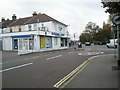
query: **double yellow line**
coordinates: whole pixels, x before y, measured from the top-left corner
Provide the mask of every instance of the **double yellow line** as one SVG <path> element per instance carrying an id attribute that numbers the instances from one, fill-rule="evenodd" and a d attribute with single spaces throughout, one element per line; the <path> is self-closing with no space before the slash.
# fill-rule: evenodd
<path id="1" fill-rule="evenodd" d="M 80 65 L 70 73 L 58 82 L 54 85 L 54 88 L 58 88 L 64 83 L 68 80 L 74 75 L 87 64 L 93 60 L 94 59 L 101 56 L 105 56 L 114 55 L 112 54 L 104 54 L 106 55 L 101 55 L 93 56 L 91 57 Z"/>

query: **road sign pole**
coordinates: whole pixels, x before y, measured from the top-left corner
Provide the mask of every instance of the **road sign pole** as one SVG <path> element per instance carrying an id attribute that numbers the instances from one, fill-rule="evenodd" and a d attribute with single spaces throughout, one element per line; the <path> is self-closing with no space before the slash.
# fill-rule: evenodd
<path id="1" fill-rule="evenodd" d="M 113 17 L 112 19 L 113 25 L 114 23 L 117 27 L 117 37 L 118 41 L 117 50 L 117 54 L 118 64 L 117 62 L 118 66 L 119 69 L 120 65 L 120 38 L 119 40 L 120 36 L 119 38 L 120 26 L 120 13 L 116 13 Z"/>
<path id="2" fill-rule="evenodd" d="M 114 33 L 113 32 L 114 36 L 114 57 L 116 57 L 116 48 L 115 41 L 116 37 L 115 39 L 116 36 L 115 31 L 117 31 L 117 27 L 116 26 L 112 26 L 112 30 Z"/>
<path id="3" fill-rule="evenodd" d="M 118 55 L 118 59 L 117 57 L 118 61 L 118 66 L 120 66 L 120 42 L 119 35 L 120 29 L 120 25 L 117 25 L 117 34 L 118 44 L 117 49 L 118 53 L 117 51 Z"/>
<path id="4" fill-rule="evenodd" d="M 115 48 L 116 50 L 115 39 L 115 31 L 114 33 L 114 57 L 116 57 L 116 51 Z"/>

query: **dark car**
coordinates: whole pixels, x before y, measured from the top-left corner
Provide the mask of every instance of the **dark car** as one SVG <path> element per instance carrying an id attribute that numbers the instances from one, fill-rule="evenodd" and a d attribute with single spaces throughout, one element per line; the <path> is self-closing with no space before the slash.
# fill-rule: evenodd
<path id="1" fill-rule="evenodd" d="M 82 43 L 80 41 L 78 44 L 78 48 L 81 48 L 82 47 Z"/>
<path id="2" fill-rule="evenodd" d="M 89 42 L 85 42 L 86 47 L 87 46 L 90 46 L 92 44 Z"/>

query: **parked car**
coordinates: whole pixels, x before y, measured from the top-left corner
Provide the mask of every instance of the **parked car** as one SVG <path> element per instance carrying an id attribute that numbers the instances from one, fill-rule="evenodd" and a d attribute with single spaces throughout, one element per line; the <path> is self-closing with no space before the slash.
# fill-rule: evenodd
<path id="1" fill-rule="evenodd" d="M 89 42 L 85 42 L 86 47 L 87 46 L 90 46 L 92 44 Z"/>
<path id="2" fill-rule="evenodd" d="M 114 39 L 110 39 L 109 43 L 106 44 L 107 48 L 115 48 L 113 47 L 117 48 L 118 42 L 117 44 L 117 39 L 115 39 L 115 46 L 114 43 Z"/>
<path id="3" fill-rule="evenodd" d="M 78 42 L 78 48 L 81 48 L 82 47 L 82 43 L 80 42 Z"/>

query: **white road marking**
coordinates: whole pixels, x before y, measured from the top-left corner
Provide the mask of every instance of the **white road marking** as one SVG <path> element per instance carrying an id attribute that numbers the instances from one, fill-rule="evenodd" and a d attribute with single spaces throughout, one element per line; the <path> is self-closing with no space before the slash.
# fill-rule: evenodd
<path id="1" fill-rule="evenodd" d="M 37 57 L 26 58 L 26 60 L 38 58 L 41 56 L 35 56 Z"/>
<path id="2" fill-rule="evenodd" d="M 50 57 L 52 58 L 48 58 L 45 60 L 48 60 L 60 57 L 63 55 L 57 55 L 59 56 Z"/>
<path id="3" fill-rule="evenodd" d="M 41 56 L 37 56 L 32 58 L 31 59 L 39 58 Z"/>
<path id="4" fill-rule="evenodd" d="M 77 54 L 80 55 L 95 55 L 100 54 L 104 54 L 104 52 L 84 52 L 82 53 Z"/>
<path id="5" fill-rule="evenodd" d="M 3 72 L 15 69 L 27 66 L 32 64 L 34 63 L 29 63 L 25 64 L 13 67 L 7 69 L 1 70 L 0 71 L 1 72 Z"/>
<path id="6" fill-rule="evenodd" d="M 82 55 L 82 53 L 77 54 L 80 55 Z"/>
<path id="7" fill-rule="evenodd" d="M 1 62 L 0 64 L 2 64 Z"/>

